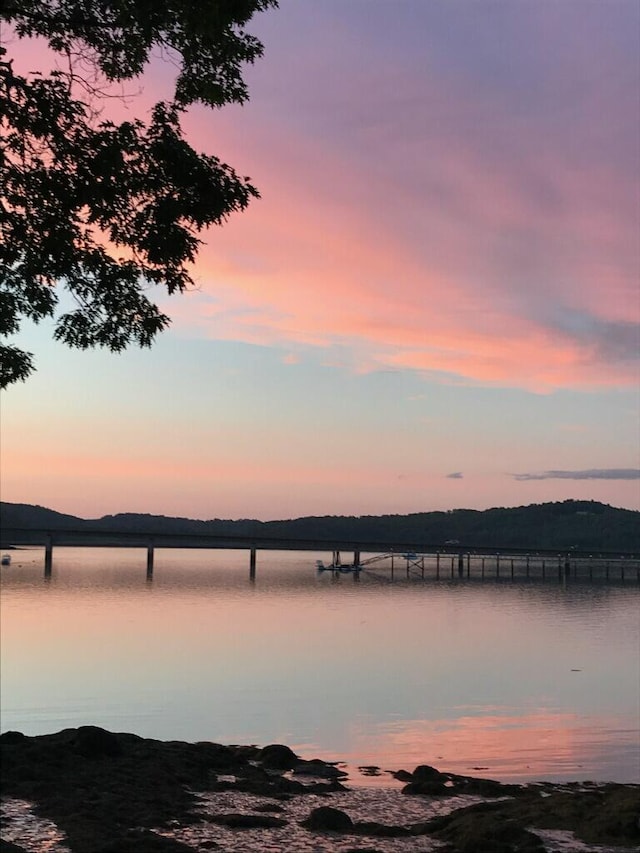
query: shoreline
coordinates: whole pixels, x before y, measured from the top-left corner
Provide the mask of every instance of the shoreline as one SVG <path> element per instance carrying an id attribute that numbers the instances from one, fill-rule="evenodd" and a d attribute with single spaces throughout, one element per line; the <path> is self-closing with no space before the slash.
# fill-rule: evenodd
<path id="1" fill-rule="evenodd" d="M 70 853 L 184 853 L 188 851 L 241 849 L 234 839 L 254 834 L 250 850 L 294 849 L 286 839 L 297 838 L 295 850 L 419 850 L 438 849 L 460 853 L 544 853 L 543 833 L 574 833 L 581 843 L 611 850 L 637 849 L 640 842 L 640 784 L 594 782 L 513 784 L 443 772 L 427 765 L 393 771 L 400 788 L 350 786 L 338 762 L 301 758 L 285 745 L 250 746 L 156 740 L 85 725 L 48 735 L 28 736 L 12 731 L 0 735 L 0 794 L 5 802 L 33 804 L 33 814 L 52 821 Z M 0 852 L 31 853 L 34 847 L 4 825 Z"/>

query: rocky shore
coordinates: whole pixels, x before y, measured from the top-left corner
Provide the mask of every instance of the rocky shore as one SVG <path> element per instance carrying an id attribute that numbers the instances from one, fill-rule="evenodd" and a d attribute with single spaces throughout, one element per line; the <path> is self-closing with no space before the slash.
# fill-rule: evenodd
<path id="1" fill-rule="evenodd" d="M 27 803 L 37 817 L 53 822 L 61 840 L 57 848 L 22 836 L 9 819 L 3 823 L 0 853 L 34 853 L 38 850 L 66 849 L 72 853 L 190 853 L 207 850 L 333 850 L 348 853 L 382 853 L 389 850 L 440 850 L 449 853 L 539 853 L 551 849 L 639 850 L 640 840 L 640 785 L 590 783 L 517 785 L 441 772 L 430 766 L 390 771 L 397 781 L 398 791 L 376 791 L 376 819 L 368 818 L 363 798 L 351 798 L 340 767 L 320 760 L 302 760 L 285 745 L 273 744 L 264 747 L 159 741 L 85 726 L 33 738 L 14 731 L 0 735 L 0 793 L 8 814 L 12 803 Z M 552 833 L 561 833 L 565 846 L 548 847 Z"/>

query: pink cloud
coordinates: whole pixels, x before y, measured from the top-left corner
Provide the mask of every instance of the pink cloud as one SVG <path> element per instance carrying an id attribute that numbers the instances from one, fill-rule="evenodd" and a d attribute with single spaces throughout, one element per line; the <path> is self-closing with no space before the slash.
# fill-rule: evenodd
<path id="1" fill-rule="evenodd" d="M 387 159 L 376 163 L 370 155 L 359 159 L 338 140 L 313 138 L 301 128 L 236 115 L 217 122 L 215 143 L 236 151 L 235 162 L 247 164 L 264 197 L 209 238 L 196 269 L 203 293 L 170 308 L 179 323 L 193 324 L 208 336 L 283 346 L 328 347 L 336 343 L 351 349 L 360 368 L 398 367 L 456 376 L 465 381 L 525 387 L 530 389 L 628 387 L 637 380 L 632 324 L 640 319 L 636 277 L 639 253 L 633 213 L 622 175 L 606 163 L 588 171 L 571 163 L 565 151 L 546 146 L 525 124 L 513 130 L 508 152 L 491 152 L 491 139 L 469 138 L 454 119 L 428 136 L 422 123 L 388 140 Z M 192 136 L 203 143 L 208 133 L 200 115 Z M 608 342 L 626 338 L 630 344 L 609 352 Z M 464 116 L 463 92 L 453 93 Z"/>
<path id="2" fill-rule="evenodd" d="M 257 183 L 263 198 L 219 229 L 210 231 L 194 272 L 200 291 L 162 304 L 186 333 L 293 349 L 342 347 L 357 370 L 408 369 L 450 381 L 517 387 L 529 389 L 635 387 L 638 374 L 637 347 L 640 304 L 637 288 L 640 248 L 636 174 L 629 175 L 611 154 L 619 144 L 615 133 L 597 119 L 622 122 L 625 139 L 635 126 L 612 95 L 611 85 L 594 71 L 584 84 L 579 76 L 589 56 L 578 39 L 570 56 L 559 50 L 552 19 L 529 12 L 532 39 L 551 39 L 557 54 L 554 65 L 538 67 L 530 104 L 516 102 L 509 86 L 474 86 L 463 72 L 443 74 L 434 61 L 385 54 L 375 66 L 339 51 L 340 86 L 320 88 L 314 75 L 326 60 L 321 52 L 295 52 L 301 67 L 294 81 L 284 69 L 282 47 L 274 43 L 267 88 L 256 71 L 254 105 L 213 113 L 195 109 L 186 122 L 195 147 L 221 156 Z M 169 70 L 159 63 L 145 81 L 145 102 L 163 96 Z M 344 48 L 349 44 L 347 29 L 333 33 Z M 290 97 L 274 88 L 286 81 L 291 89 Z"/>

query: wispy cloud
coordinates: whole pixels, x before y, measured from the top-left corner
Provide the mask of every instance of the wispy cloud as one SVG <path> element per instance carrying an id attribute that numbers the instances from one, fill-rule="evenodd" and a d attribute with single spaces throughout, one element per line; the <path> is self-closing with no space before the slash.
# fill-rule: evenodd
<path id="1" fill-rule="evenodd" d="M 534 473 L 518 473 L 510 475 L 516 480 L 522 481 L 556 479 L 579 480 L 635 480 L 640 479 L 640 469 L 591 469 L 570 471 L 564 470 L 552 470 Z"/>
<path id="2" fill-rule="evenodd" d="M 445 476 L 449 479 L 462 479 L 463 477 L 463 473 L 461 472 L 454 472 L 447 475 Z"/>
<path id="3" fill-rule="evenodd" d="M 404 53 L 390 52 L 382 5 L 372 17 L 356 56 L 350 48 L 351 31 L 362 28 L 361 15 L 327 5 L 313 6 L 317 25 L 298 45 L 303 65 L 293 81 L 274 20 L 273 44 L 252 83 L 253 103 L 245 110 L 216 113 L 215 144 L 258 182 L 263 198 L 225 226 L 223 236 L 213 235 L 196 268 L 202 294 L 167 309 L 172 316 L 209 337 L 297 349 L 323 347 L 349 349 L 356 370 L 414 370 L 436 381 L 533 389 L 636 387 L 640 333 L 637 287 L 638 251 L 636 43 L 625 36 L 636 25 L 636 12 L 591 6 L 579 34 L 569 25 L 577 6 L 569 1 L 550 16 L 536 4 L 522 4 L 488 28 L 483 13 L 469 11 L 474 24 L 458 21 L 456 27 L 431 4 L 419 4 L 420 26 L 413 13 L 399 14 L 393 24 Z M 192 130 L 195 141 L 210 142 L 214 126 L 197 112 Z M 327 75 L 322 45 L 329 32 L 336 61 Z M 290 12 L 303 24 L 311 7 L 292 4 Z"/>

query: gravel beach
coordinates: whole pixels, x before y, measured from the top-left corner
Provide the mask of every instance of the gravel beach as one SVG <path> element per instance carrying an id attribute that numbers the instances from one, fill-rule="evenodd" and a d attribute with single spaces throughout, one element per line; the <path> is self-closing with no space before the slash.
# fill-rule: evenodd
<path id="1" fill-rule="evenodd" d="M 155 740 L 84 726 L 34 738 L 13 731 L 0 735 L 2 822 L 0 853 L 186 853 L 209 850 L 267 853 L 286 850 L 295 853 L 383 853 L 442 850 L 451 853 L 608 853 L 640 850 L 640 785 L 586 783 L 517 785 L 452 774 L 424 765 L 411 769 L 387 769 L 397 788 L 351 787 L 339 764 L 301 758 L 284 745 L 249 746 Z"/>

